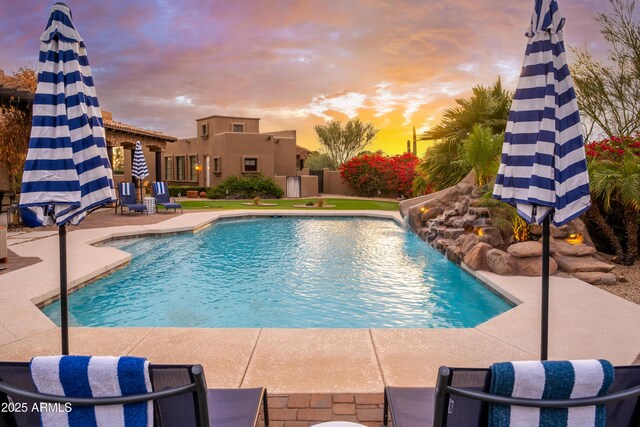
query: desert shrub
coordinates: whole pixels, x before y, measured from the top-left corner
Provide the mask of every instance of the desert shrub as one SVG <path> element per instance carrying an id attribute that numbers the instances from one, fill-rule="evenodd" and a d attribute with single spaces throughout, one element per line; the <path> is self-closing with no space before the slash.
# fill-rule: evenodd
<path id="1" fill-rule="evenodd" d="M 207 191 L 208 197 L 214 199 L 252 199 L 259 195 L 262 198 L 282 198 L 285 192 L 277 185 L 273 179 L 259 175 L 247 177 L 240 177 L 232 175 L 219 185 L 215 187 L 211 188 Z"/>

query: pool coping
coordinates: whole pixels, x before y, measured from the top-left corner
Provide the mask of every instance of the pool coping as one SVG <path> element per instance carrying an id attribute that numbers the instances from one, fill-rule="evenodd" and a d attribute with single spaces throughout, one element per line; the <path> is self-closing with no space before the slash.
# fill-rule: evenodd
<path id="1" fill-rule="evenodd" d="M 473 328 L 461 329 L 297 329 L 149 328 L 71 328 L 71 350 L 76 353 L 145 355 L 154 363 L 203 363 L 210 386 L 230 387 L 266 385 L 276 393 L 380 392 L 384 385 L 418 386 L 434 384 L 438 366 L 487 366 L 494 361 L 535 359 L 538 352 L 539 278 L 499 276 L 491 273 L 473 271 L 463 265 L 465 270 L 517 306 Z M 640 306 L 615 296 L 576 279 L 554 276 L 551 280 L 551 307 L 550 358 L 606 358 L 617 364 L 631 364 L 640 352 Z M 40 239 L 13 244 L 9 247 L 20 256 L 39 256 L 42 262 L 0 276 L 0 360 L 27 360 L 34 355 L 58 353 L 58 329 L 36 306 L 55 298 L 59 295 L 57 237 L 44 235 Z M 110 239 L 198 231 L 219 219 L 245 217 L 297 216 L 308 217 L 364 217 L 392 219 L 400 224 L 405 224 L 398 212 L 389 211 L 229 210 L 190 213 L 173 217 L 157 224 L 74 230 L 68 232 L 69 288 L 78 288 L 128 263 L 132 256 L 115 248 L 95 245 Z"/>

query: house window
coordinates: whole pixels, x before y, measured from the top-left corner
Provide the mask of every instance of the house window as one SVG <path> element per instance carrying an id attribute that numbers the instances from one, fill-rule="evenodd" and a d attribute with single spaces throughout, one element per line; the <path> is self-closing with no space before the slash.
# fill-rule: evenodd
<path id="1" fill-rule="evenodd" d="M 208 136 L 208 124 L 206 123 L 202 124 L 201 125 L 201 136 L 206 139 Z"/>
<path id="2" fill-rule="evenodd" d="M 197 181 L 197 174 L 196 165 L 198 164 L 197 159 L 197 155 L 191 155 L 189 156 L 190 168 L 190 180 L 193 181 Z"/>
<path id="3" fill-rule="evenodd" d="M 243 172 L 257 172 L 258 170 L 258 158 L 256 157 L 243 157 Z"/>
<path id="4" fill-rule="evenodd" d="M 172 157 L 164 157 L 164 158 L 165 180 L 168 181 L 173 180 L 173 167 Z"/>
<path id="5" fill-rule="evenodd" d="M 220 173 L 221 171 L 221 162 L 220 157 L 213 157 L 213 173 Z"/>
<path id="6" fill-rule="evenodd" d="M 186 179 L 185 176 L 185 156 L 176 156 L 176 180 L 180 181 L 184 181 Z"/>
<path id="7" fill-rule="evenodd" d="M 236 123 L 232 124 L 232 132 L 236 133 L 240 133 L 244 132 L 244 124 L 240 123 Z"/>

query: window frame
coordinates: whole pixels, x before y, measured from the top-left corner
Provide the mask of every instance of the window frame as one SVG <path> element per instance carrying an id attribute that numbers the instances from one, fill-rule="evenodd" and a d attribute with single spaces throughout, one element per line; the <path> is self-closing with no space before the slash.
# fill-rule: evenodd
<path id="1" fill-rule="evenodd" d="M 195 168 L 195 166 L 199 163 L 198 160 L 198 154 L 190 154 L 188 155 L 189 163 L 189 181 L 195 182 L 198 181 L 198 172 Z"/>
<path id="2" fill-rule="evenodd" d="M 213 161 L 212 169 L 212 173 L 219 174 L 221 173 L 221 156 L 212 156 L 211 158 Z M 217 163 L 217 168 L 216 166 Z"/>
<path id="3" fill-rule="evenodd" d="M 173 181 L 173 176 L 174 166 L 173 157 L 174 156 L 170 155 L 169 156 L 165 156 L 163 157 L 164 165 L 164 174 L 165 181 Z"/>
<path id="4" fill-rule="evenodd" d="M 178 181 L 186 181 L 186 169 L 187 171 L 186 165 L 187 167 L 186 160 L 186 155 L 175 155 L 175 180 Z M 182 173 L 182 177 L 180 174 L 180 160 L 181 158 L 183 162 L 182 165 L 183 166 Z"/>
<path id="5" fill-rule="evenodd" d="M 200 128 L 200 134 L 201 138 L 206 139 L 208 138 L 209 134 L 209 124 L 207 123 L 201 123 Z"/>
<path id="6" fill-rule="evenodd" d="M 242 156 L 242 173 L 253 174 L 259 173 L 260 171 L 259 164 L 260 166 L 259 156 L 254 156 L 249 155 L 247 156 Z M 255 160 L 255 170 L 247 170 L 246 165 L 247 160 Z"/>
<path id="7" fill-rule="evenodd" d="M 231 132 L 234 133 L 244 133 L 245 131 L 245 123 L 241 122 L 232 122 L 231 125 Z M 242 129 L 240 131 L 236 131 L 234 127 L 238 126 Z"/>

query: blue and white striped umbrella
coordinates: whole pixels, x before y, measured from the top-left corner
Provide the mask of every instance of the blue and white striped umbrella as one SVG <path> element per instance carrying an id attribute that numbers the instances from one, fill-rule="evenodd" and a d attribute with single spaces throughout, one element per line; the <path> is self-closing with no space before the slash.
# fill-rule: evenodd
<path id="1" fill-rule="evenodd" d="M 567 65 L 562 32 L 565 20 L 559 13 L 556 0 L 536 0 L 534 12 L 529 30 L 526 34 L 529 39 L 521 73 L 513 101 L 506 130 L 501 161 L 493 193 L 493 197 L 516 206 L 520 216 L 530 223 L 541 223 L 546 216 L 553 213 L 553 223 L 557 226 L 565 224 L 578 216 L 590 207 L 589 181 L 579 114 L 572 79 Z"/>
<path id="2" fill-rule="evenodd" d="M 149 175 L 148 169 L 142 149 L 141 142 L 137 140 L 133 156 L 132 165 L 132 176 L 139 179 L 142 179 Z"/>
<path id="3" fill-rule="evenodd" d="M 32 129 L 23 178 L 20 201 L 23 222 L 29 226 L 77 224 L 92 210 L 115 200 L 112 172 L 108 158 L 102 117 L 83 40 L 73 24 L 69 7 L 57 2 L 52 8 L 47 27 L 41 37 L 37 87 L 33 105 Z"/>

